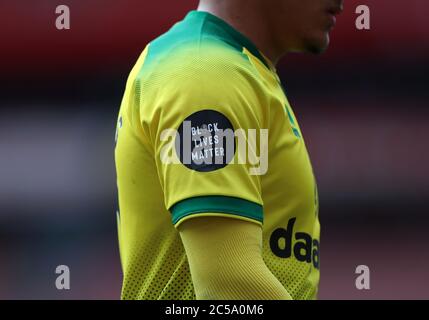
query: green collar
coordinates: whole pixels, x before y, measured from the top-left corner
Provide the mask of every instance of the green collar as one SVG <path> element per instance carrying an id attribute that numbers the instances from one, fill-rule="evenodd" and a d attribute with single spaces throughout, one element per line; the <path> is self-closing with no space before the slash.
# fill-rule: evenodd
<path id="1" fill-rule="evenodd" d="M 266 60 L 253 42 L 225 21 L 218 17 L 208 12 L 200 11 L 193 10 L 188 13 L 184 20 L 185 21 L 199 21 L 204 22 L 208 21 L 213 23 L 213 26 L 205 25 L 204 30 L 225 41 L 237 49 L 241 52 L 243 47 L 244 47 L 262 62 L 267 68 L 271 70 L 269 63 Z"/>

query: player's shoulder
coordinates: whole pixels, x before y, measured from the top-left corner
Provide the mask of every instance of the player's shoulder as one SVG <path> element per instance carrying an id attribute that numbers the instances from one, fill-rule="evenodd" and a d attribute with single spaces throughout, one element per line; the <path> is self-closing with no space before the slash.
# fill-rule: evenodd
<path id="1" fill-rule="evenodd" d="M 173 83 L 177 85 L 185 85 L 190 83 L 203 81 L 207 83 L 222 81 L 230 82 L 235 81 L 257 81 L 259 75 L 241 46 L 228 39 L 221 33 L 211 29 L 206 24 L 194 25 L 182 22 L 177 24 L 167 32 L 150 43 L 147 48 L 147 55 L 138 76 L 140 81 L 150 86 L 167 86 Z"/>

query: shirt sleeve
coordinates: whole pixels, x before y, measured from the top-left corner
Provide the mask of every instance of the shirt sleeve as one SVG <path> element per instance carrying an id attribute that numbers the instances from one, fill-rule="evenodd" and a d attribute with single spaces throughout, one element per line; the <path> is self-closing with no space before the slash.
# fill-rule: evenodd
<path id="1" fill-rule="evenodd" d="M 261 150 L 261 139 L 249 139 L 250 136 L 258 137 L 262 129 L 266 128 L 264 117 L 262 112 L 263 96 L 254 74 L 246 69 L 223 63 L 202 68 L 199 64 L 190 66 L 184 71 L 165 76 L 147 115 L 149 129 L 158 175 L 164 194 L 165 207 L 171 212 L 172 222 L 176 228 L 184 221 L 199 216 L 222 216 L 251 221 L 259 224 L 263 224 L 263 206 L 261 184 L 261 176 L 251 171 L 256 167 L 255 158 Z"/>

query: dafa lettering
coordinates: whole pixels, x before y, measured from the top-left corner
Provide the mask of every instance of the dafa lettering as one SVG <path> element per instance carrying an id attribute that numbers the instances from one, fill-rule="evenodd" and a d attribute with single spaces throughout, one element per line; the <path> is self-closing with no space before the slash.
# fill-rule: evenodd
<path id="1" fill-rule="evenodd" d="M 302 232 L 298 232 L 294 233 L 294 226 L 297 218 L 291 218 L 288 222 L 286 229 L 282 228 L 278 228 L 273 231 L 270 237 L 270 246 L 272 253 L 281 258 L 289 258 L 293 255 L 298 261 L 312 263 L 315 268 L 319 270 L 319 251 L 320 245 L 318 240 L 312 238 L 309 234 Z M 284 242 L 284 246 L 280 244 Z"/>

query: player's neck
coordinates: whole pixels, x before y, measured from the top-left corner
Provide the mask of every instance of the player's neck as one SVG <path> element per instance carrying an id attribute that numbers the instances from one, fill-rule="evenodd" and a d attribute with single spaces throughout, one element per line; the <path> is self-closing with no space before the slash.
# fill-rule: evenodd
<path id="1" fill-rule="evenodd" d="M 253 42 L 265 57 L 269 59 L 273 65 L 276 65 L 284 53 L 277 49 L 274 41 L 272 32 L 269 29 L 266 16 L 262 12 L 256 8 L 244 7 L 239 7 L 233 6 L 234 2 L 222 1 L 218 3 L 212 1 L 208 2 L 201 1 L 200 5 L 198 7 L 197 11 L 204 11 L 212 14 L 220 18 L 225 21 Z"/>

